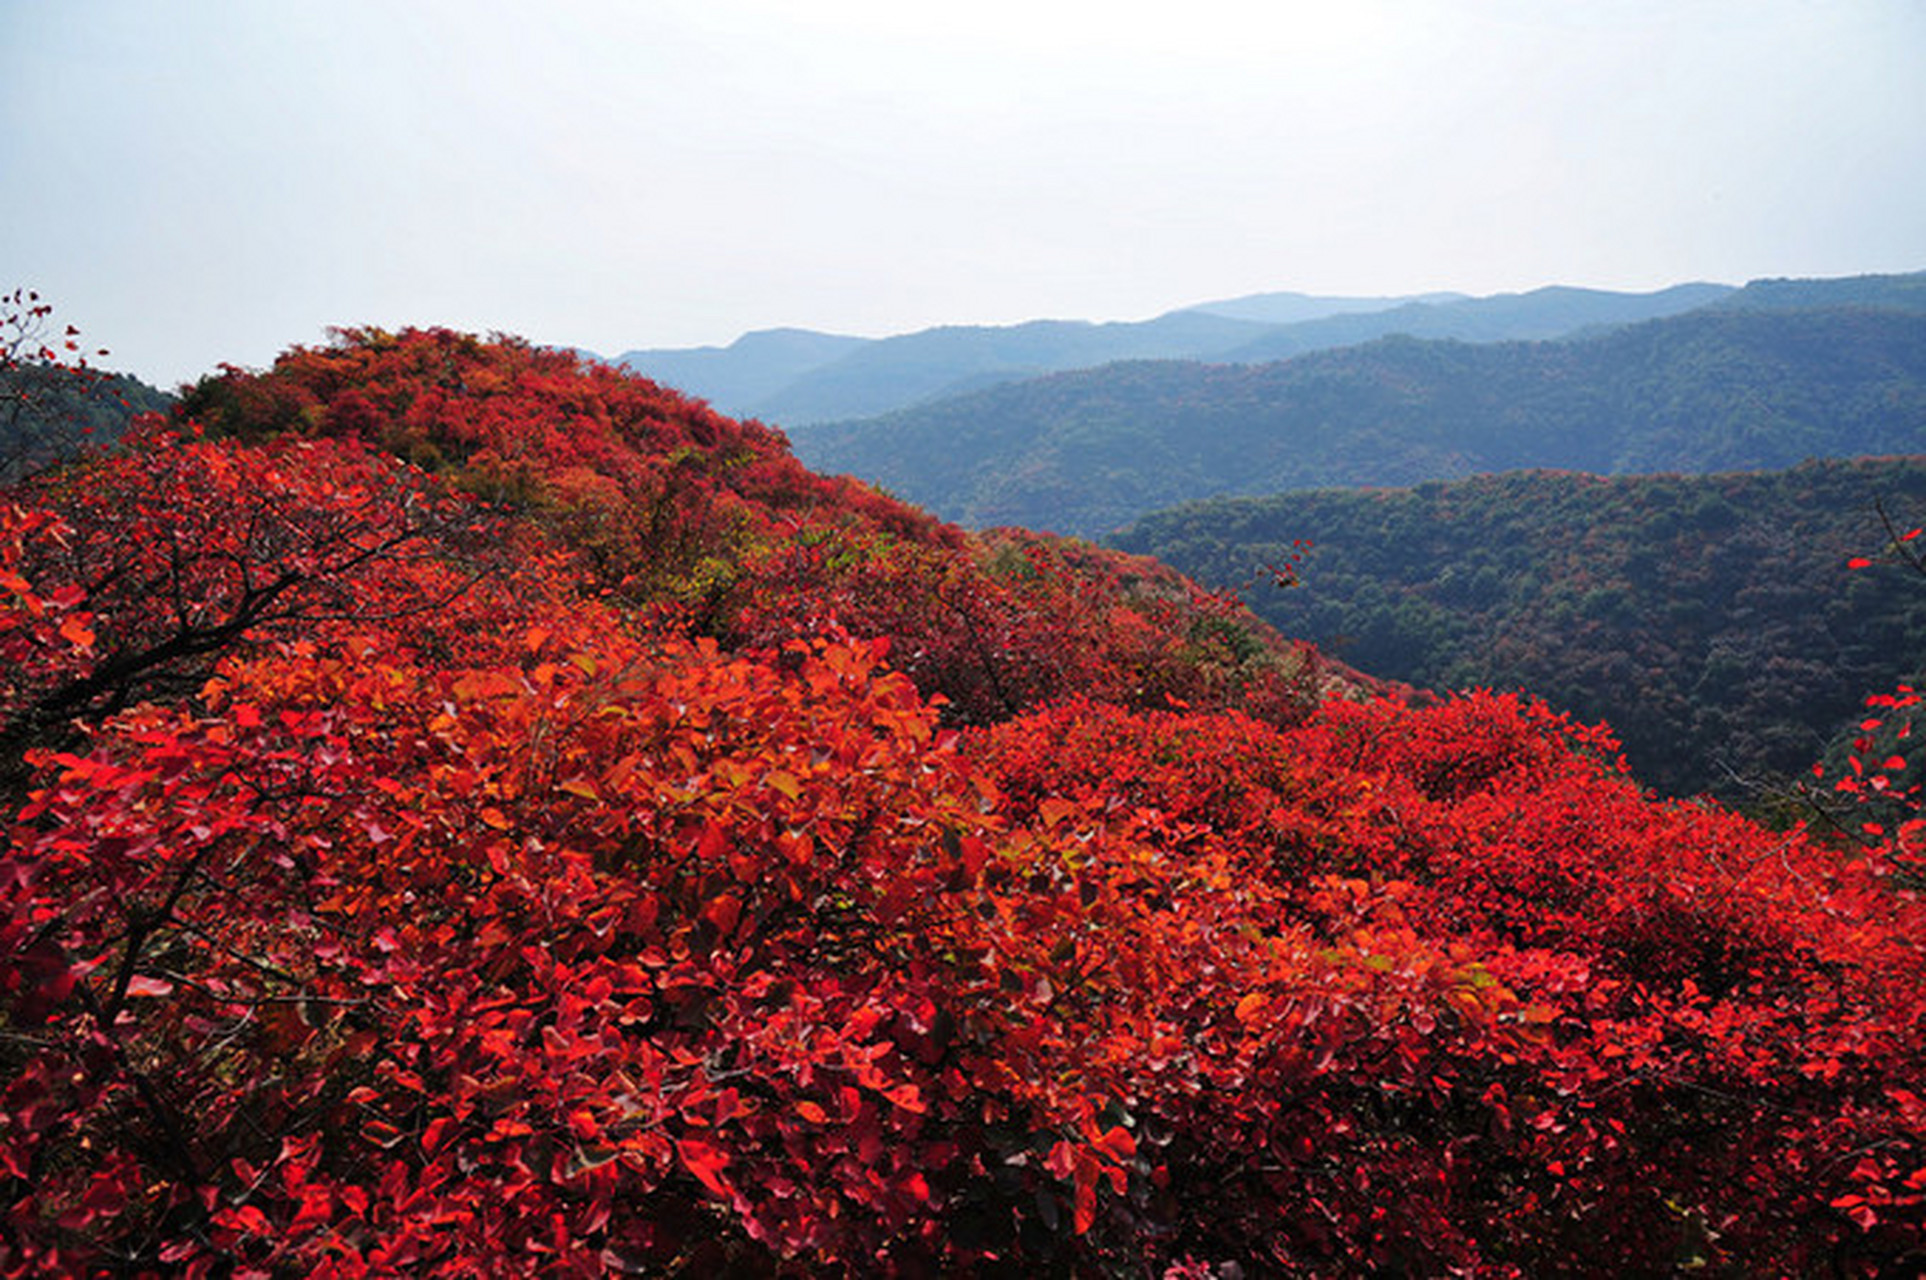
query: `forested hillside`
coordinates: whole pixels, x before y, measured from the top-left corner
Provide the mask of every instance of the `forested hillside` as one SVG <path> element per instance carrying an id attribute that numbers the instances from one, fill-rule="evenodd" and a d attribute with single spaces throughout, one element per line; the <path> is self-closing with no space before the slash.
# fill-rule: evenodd
<path id="1" fill-rule="evenodd" d="M 1753 281 L 1743 288 L 1716 301 L 1717 308 L 1735 310 L 1802 310 L 1843 307 L 1926 311 L 1926 271 L 1906 274 L 1881 274 L 1834 278 L 1772 278 Z"/>
<path id="2" fill-rule="evenodd" d="M 1854 758 L 1844 786 L 1883 794 L 1850 837 L 1765 830 L 1714 805 L 1654 803 L 1620 772 L 1613 738 L 1523 697 L 1479 693 L 1414 705 L 1335 666 L 1153 560 L 1016 530 L 976 537 L 863 486 L 806 471 L 777 434 L 569 354 L 440 330 L 360 331 L 208 380 L 105 452 L 0 488 L 0 1275 L 1155 1275 L 1894 1274 L 1926 1250 L 1926 963 L 1918 796 L 1878 757 Z"/>
<path id="3" fill-rule="evenodd" d="M 17 289 L 0 296 L 0 483 L 11 482 L 75 452 L 84 445 L 110 446 L 138 414 L 166 410 L 172 398 L 132 377 L 93 367 L 81 355 L 80 331 L 72 325 L 56 325 L 52 305 L 33 292 Z M 96 350 L 93 358 L 106 357 L 107 351 Z"/>
<path id="4" fill-rule="evenodd" d="M 1893 309 L 1779 310 L 1701 310 L 1570 342 L 1471 344 L 1398 338 L 1264 365 L 1229 367 L 1163 362 L 1129 364 L 1014 384 L 874 419 L 796 431 L 798 454 L 813 467 L 863 476 L 950 519 L 979 527 L 1010 523 L 1094 537 L 1162 507 L 1213 496 L 1258 495 L 1333 485 L 1396 485 L 1530 467 L 1621 473 L 1779 468 L 1813 457 L 1914 453 L 1926 448 L 1926 313 Z"/>
<path id="5" fill-rule="evenodd" d="M 1527 689 L 1584 719 L 1611 723 L 1639 780 L 1675 795 L 1710 790 L 1741 800 L 1759 783 L 1801 775 L 1857 714 L 1863 693 L 1919 674 L 1926 626 L 1926 583 L 1909 583 L 1895 570 L 1846 571 L 1850 558 L 1876 553 L 1889 539 L 1874 504 L 1883 502 L 1896 520 L 1926 518 L 1926 460 L 1815 462 L 1788 471 L 1696 477 L 1514 473 L 1390 490 L 1321 490 L 1190 505 L 1148 517 L 1117 538 L 1118 545 L 1155 556 L 1209 584 L 1249 587 L 1246 597 L 1267 620 L 1374 673 L 1427 688 Z M 1295 563 L 1294 586 L 1280 590 L 1270 569 Z"/>

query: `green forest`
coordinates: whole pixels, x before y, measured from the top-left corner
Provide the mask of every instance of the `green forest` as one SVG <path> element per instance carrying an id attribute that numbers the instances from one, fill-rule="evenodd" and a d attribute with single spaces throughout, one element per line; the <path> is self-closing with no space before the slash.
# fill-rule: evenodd
<path id="1" fill-rule="evenodd" d="M 173 398 L 127 375 L 93 371 L 77 376 L 69 370 L 37 363 L 0 362 L 0 482 L 16 479 L 86 445 L 108 446 L 117 440 L 131 419 L 141 413 L 166 411 Z"/>
<path id="2" fill-rule="evenodd" d="M 1917 525 L 1926 515 L 1926 459 L 1815 462 L 1777 472 L 1612 477 L 1521 471 L 1390 490 L 1327 489 L 1193 504 L 1147 517 L 1114 540 L 1122 548 L 1153 555 L 1208 584 L 1239 588 L 1267 622 L 1379 676 L 1437 690 L 1476 687 L 1528 689 L 1581 718 L 1611 723 L 1639 780 L 1671 795 L 1711 791 L 1735 800 L 1804 772 L 1855 714 L 1865 690 L 1909 678 L 1919 669 L 1918 637 L 1926 632 L 1926 582 L 1894 563 L 1848 570 L 1851 558 L 1877 556 L 1890 538 L 1877 508 Z"/>

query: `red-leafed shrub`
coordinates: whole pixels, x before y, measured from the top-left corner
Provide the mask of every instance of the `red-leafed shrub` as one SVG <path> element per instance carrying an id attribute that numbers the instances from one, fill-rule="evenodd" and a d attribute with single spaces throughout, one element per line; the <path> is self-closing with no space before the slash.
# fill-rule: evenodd
<path id="1" fill-rule="evenodd" d="M 1419 707 L 1330 685 L 1330 671 L 1153 562 L 1011 531 L 971 540 L 857 487 L 795 470 L 774 435 L 557 354 L 445 334 L 368 334 L 200 389 L 224 439 L 161 432 L 0 494 L 0 704 L 9 755 L 0 873 L 0 1274 L 724 1274 L 1407 1275 L 1894 1274 L 1926 1244 L 1926 1015 L 1921 908 L 1888 864 L 1699 804 L 1655 804 L 1620 772 L 1611 738 L 1518 697 L 1471 693 Z"/>

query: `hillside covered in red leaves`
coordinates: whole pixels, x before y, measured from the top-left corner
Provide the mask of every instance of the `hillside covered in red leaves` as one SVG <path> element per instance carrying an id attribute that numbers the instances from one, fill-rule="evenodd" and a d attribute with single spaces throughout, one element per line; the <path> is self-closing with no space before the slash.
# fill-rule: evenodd
<path id="1" fill-rule="evenodd" d="M 973 537 L 861 485 L 801 468 L 780 435 L 569 355 L 442 331 L 362 332 L 197 386 L 174 418 L 0 494 L 0 1274 L 266 1275 L 1403 1275 L 1906 1274 L 1926 1243 L 1926 982 L 1914 819 L 1865 760 L 1847 786 L 1882 802 L 1855 843 L 1762 828 L 1710 805 L 1651 801 L 1621 772 L 1612 738 L 1518 698 L 1471 694 L 1420 706 L 1333 666 L 1154 561 L 1014 530 Z"/>

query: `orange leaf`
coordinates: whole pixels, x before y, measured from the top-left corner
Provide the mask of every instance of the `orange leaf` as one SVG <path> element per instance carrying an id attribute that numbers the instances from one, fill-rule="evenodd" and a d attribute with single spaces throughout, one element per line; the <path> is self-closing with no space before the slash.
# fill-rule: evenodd
<path id="1" fill-rule="evenodd" d="M 93 630 L 77 619 L 70 617 L 62 621 L 59 628 L 61 636 L 77 647 L 83 649 L 92 649 L 97 636 Z"/>
<path id="2" fill-rule="evenodd" d="M 1039 814 L 1046 827 L 1055 827 L 1063 820 L 1075 814 L 1079 808 L 1075 802 L 1056 797 L 1043 799 L 1039 805 Z"/>

